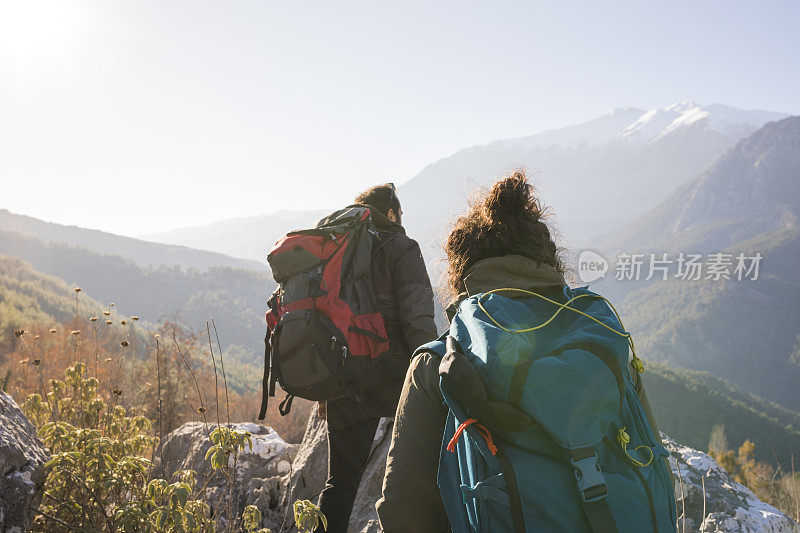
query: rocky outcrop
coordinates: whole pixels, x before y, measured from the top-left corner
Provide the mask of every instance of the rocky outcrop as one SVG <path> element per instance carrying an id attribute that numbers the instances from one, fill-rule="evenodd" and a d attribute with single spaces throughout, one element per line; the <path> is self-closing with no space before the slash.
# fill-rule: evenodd
<path id="1" fill-rule="evenodd" d="M 10 395 L 0 391 L 0 532 L 28 531 L 43 494 L 47 472 L 45 465 L 49 458 L 49 452 L 37 436 L 36 430 Z"/>
<path id="2" fill-rule="evenodd" d="M 293 502 L 300 499 L 306 499 L 316 503 L 325 486 L 327 475 L 327 424 L 313 413 L 309 418 L 303 440 L 292 463 L 292 472 L 285 481 L 285 487 L 278 510 L 290 509 Z M 373 447 L 354 504 L 349 531 L 353 533 L 371 533 L 381 531 L 374 505 L 381 493 L 382 483 L 393 423 L 393 419 L 384 417 L 379 424 L 373 443 Z M 272 524 L 273 531 L 282 524 Z"/>
<path id="3" fill-rule="evenodd" d="M 152 477 L 171 480 L 171 474 L 180 470 L 194 470 L 197 474 L 197 482 L 201 485 L 210 479 L 221 478 L 221 474 L 214 475 L 209 462 L 204 456 L 211 446 L 209 435 L 217 424 L 205 424 L 201 422 L 187 422 L 166 436 L 156 452 Z M 251 433 L 253 448 L 246 447 L 239 455 L 237 470 L 237 476 L 251 476 L 267 477 L 289 473 L 290 466 L 290 451 L 298 446 L 287 444 L 273 429 L 263 425 L 252 423 L 237 423 L 230 426 L 236 430 Z"/>
<path id="4" fill-rule="evenodd" d="M 231 424 L 235 430 L 250 432 L 253 446 L 245 448 L 238 456 L 235 480 L 235 501 L 240 514 L 246 505 L 253 503 L 264 509 L 274 507 L 279 495 L 279 480 L 290 471 L 293 452 L 299 445 L 287 444 L 272 428 L 254 423 Z M 194 470 L 196 474 L 196 487 L 201 488 L 203 497 L 215 516 L 224 516 L 230 484 L 221 471 L 214 471 L 205 456 L 211 445 L 209 434 L 217 425 L 198 422 L 187 422 L 166 436 L 156 452 L 152 477 L 173 481 L 174 473 L 181 470 Z M 263 489 L 265 485 L 271 488 L 264 493 Z M 259 494 L 258 498 L 251 497 L 255 493 Z"/>
<path id="5" fill-rule="evenodd" d="M 759 500 L 751 490 L 737 482 L 708 455 L 675 442 L 666 435 L 662 434 L 665 446 L 671 453 L 671 465 L 675 481 L 675 490 L 677 501 L 679 531 L 706 532 L 741 532 L 800 533 L 800 526 L 789 517 L 777 509 Z"/>
<path id="6" fill-rule="evenodd" d="M 250 431 L 253 441 L 253 450 L 247 449 L 240 455 L 237 465 L 236 504 L 240 513 L 246 505 L 256 505 L 262 512 L 264 526 L 275 532 L 295 532 L 292 505 L 296 500 L 309 500 L 316 503 L 327 479 L 327 424 L 313 413 L 309 418 L 301 444 L 288 444 L 270 428 L 259 424 L 243 423 L 233 425 L 238 431 Z M 204 487 L 204 497 L 216 516 L 224 515 L 227 481 L 220 472 L 214 472 L 204 457 L 210 446 L 208 436 L 214 426 L 191 421 L 183 425 L 165 437 L 156 454 L 153 476 L 171 481 L 175 471 L 191 469 L 197 473 L 197 487 Z M 391 434 L 392 419 L 383 419 L 379 425 L 374 441 L 373 449 L 354 506 L 350 532 L 369 533 L 380 531 L 374 504 L 379 496 Z"/>
<path id="7" fill-rule="evenodd" d="M 237 424 L 238 429 L 250 431 L 254 436 L 254 451 L 243 454 L 238 469 L 239 488 L 237 494 L 239 508 L 252 504 L 261 510 L 265 526 L 276 532 L 293 532 L 292 505 L 294 501 L 306 499 L 316 503 L 325 485 L 327 474 L 327 425 L 313 413 L 309 418 L 302 443 L 298 445 L 288 445 L 270 428 L 254 424 Z M 678 514 L 678 530 L 682 532 L 743 532 L 800 533 L 800 527 L 782 512 L 760 501 L 750 490 L 738 483 L 706 454 L 678 444 L 662 434 L 667 449 L 671 452 L 671 465 L 675 480 Z M 380 496 L 386 457 L 391 438 L 392 420 L 383 418 L 376 433 L 370 458 L 357 495 L 351 519 L 349 533 L 371 533 L 381 531 L 374 505 Z M 199 472 L 208 472 L 204 457 L 208 446 L 205 429 L 202 424 L 192 423 L 183 426 L 165 439 L 163 448 L 164 460 L 157 459 L 157 471 L 160 475 L 175 469 L 193 468 Z M 215 480 L 212 475 L 207 494 L 211 504 L 221 498 L 213 492 L 220 490 L 222 479 Z"/>

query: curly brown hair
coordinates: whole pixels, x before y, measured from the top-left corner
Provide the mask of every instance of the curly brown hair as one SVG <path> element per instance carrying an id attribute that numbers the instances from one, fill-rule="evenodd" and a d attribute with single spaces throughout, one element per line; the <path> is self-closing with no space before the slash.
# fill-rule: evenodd
<path id="1" fill-rule="evenodd" d="M 507 255 L 520 255 L 552 266 L 563 274 L 565 268 L 559 256 L 559 250 L 551 236 L 550 230 L 543 220 L 547 217 L 532 186 L 528 181 L 524 170 L 517 170 L 510 176 L 495 183 L 486 195 L 474 202 L 468 212 L 457 220 L 447 240 L 445 248 L 448 261 L 448 287 L 453 297 L 465 291 L 464 280 L 467 270 L 480 260 Z"/>

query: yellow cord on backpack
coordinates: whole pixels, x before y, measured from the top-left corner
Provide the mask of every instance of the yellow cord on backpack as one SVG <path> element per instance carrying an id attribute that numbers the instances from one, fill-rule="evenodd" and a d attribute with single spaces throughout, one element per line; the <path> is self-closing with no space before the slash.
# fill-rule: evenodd
<path id="1" fill-rule="evenodd" d="M 617 436 L 617 441 L 625 454 L 635 465 L 641 468 L 649 465 L 652 461 L 654 456 L 651 448 L 645 445 L 641 445 L 635 448 L 635 452 L 642 448 L 647 449 L 650 455 L 649 460 L 645 463 L 643 463 L 631 456 L 627 450 L 627 445 L 630 441 L 630 437 L 626 431 L 626 426 L 623 426 L 618 429 Z"/>
<path id="2" fill-rule="evenodd" d="M 586 317 L 594 321 L 613 332 L 627 339 L 631 350 L 632 356 L 631 364 L 637 373 L 644 373 L 644 366 L 641 360 L 637 356 L 632 338 L 630 333 L 618 331 L 592 316 L 588 314 L 569 306 L 568 304 L 578 299 L 586 297 L 599 298 L 605 301 L 613 311 L 620 325 L 625 328 L 617 311 L 611 302 L 601 295 L 593 294 L 583 294 L 570 298 L 567 302 L 563 304 L 535 292 L 522 289 L 512 288 L 501 288 L 485 292 L 477 301 L 478 306 L 497 327 L 505 331 L 513 334 L 530 332 L 542 328 L 554 320 L 563 309 L 568 309 Z M 515 291 L 540 298 L 553 304 L 559 307 L 551 317 L 541 324 L 530 328 L 515 330 L 509 329 L 505 327 L 492 317 L 482 304 L 483 298 L 491 294 L 503 291 Z"/>

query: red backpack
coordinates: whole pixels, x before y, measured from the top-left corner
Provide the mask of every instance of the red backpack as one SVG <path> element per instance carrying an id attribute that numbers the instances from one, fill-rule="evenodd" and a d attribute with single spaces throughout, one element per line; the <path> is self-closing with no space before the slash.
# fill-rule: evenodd
<path id="1" fill-rule="evenodd" d="M 380 377 L 375 370 L 381 358 L 389 355 L 389 343 L 383 317 L 379 310 L 371 274 L 372 255 L 378 241 L 369 206 L 354 205 L 334 213 L 321 221 L 312 229 L 291 232 L 276 243 L 267 258 L 278 288 L 268 302 L 265 364 L 260 421 L 265 418 L 269 397 L 274 396 L 276 381 L 287 394 L 279 408 L 281 415 L 288 414 L 294 396 L 316 401 L 327 401 L 353 394 L 358 401 L 360 392 L 379 385 Z"/>

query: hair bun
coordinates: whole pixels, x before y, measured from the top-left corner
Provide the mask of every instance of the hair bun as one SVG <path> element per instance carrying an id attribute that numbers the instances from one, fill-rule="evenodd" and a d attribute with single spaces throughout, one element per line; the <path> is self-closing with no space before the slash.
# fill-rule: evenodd
<path id="1" fill-rule="evenodd" d="M 466 290 L 465 281 L 469 269 L 479 261 L 489 258 L 513 255 L 518 255 L 551 266 L 563 275 L 564 267 L 559 257 L 559 251 L 551 237 L 540 202 L 536 197 L 534 188 L 527 182 L 524 170 L 518 170 L 508 177 L 495 183 L 485 195 L 471 204 L 469 211 L 457 219 L 447 239 L 446 250 L 448 261 L 447 283 L 451 293 L 455 297 Z"/>
<path id="2" fill-rule="evenodd" d="M 537 222 L 541 217 L 538 203 L 534 196 L 533 187 L 529 184 L 523 171 L 516 171 L 510 176 L 495 183 L 486 197 L 484 203 L 485 213 L 493 224 L 513 223 L 519 219 L 519 213 L 528 212 Z"/>

